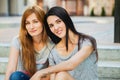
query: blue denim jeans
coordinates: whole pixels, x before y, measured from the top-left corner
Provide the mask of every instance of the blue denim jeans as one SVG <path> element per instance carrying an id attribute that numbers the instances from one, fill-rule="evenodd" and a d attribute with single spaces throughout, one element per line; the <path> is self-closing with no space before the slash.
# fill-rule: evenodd
<path id="1" fill-rule="evenodd" d="M 28 75 L 20 71 L 15 71 L 17 72 L 13 72 L 11 75 L 9 80 L 29 80 L 30 78 Z"/>

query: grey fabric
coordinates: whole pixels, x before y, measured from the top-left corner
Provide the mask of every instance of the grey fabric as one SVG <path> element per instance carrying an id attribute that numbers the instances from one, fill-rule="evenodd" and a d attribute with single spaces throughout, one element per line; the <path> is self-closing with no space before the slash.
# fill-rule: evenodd
<path id="1" fill-rule="evenodd" d="M 71 75 L 71 77 L 72 75 L 74 79 L 75 77 L 75 80 L 98 80 L 97 67 L 97 63 L 95 63 L 96 61 L 96 56 L 95 52 L 97 51 L 93 51 L 89 57 L 80 64 L 73 70 L 72 71 L 68 71 Z M 56 48 L 52 49 L 52 50 L 49 57 L 49 64 L 52 66 L 58 64 L 63 61 L 70 59 L 71 57 L 77 53 L 78 49 L 78 45 L 76 45 L 76 46 L 72 52 L 66 57 L 64 57 L 60 55 L 58 54 L 60 53 L 58 53 Z M 85 39 L 81 45 L 81 47 L 88 45 L 92 45 L 91 42 L 87 39 Z M 80 41 L 81 43 L 81 40 Z"/>
<path id="2" fill-rule="evenodd" d="M 43 68 L 46 68 L 47 64 L 48 57 L 51 50 L 54 45 L 52 42 L 48 42 L 46 46 L 43 46 L 45 47 L 41 50 L 36 52 L 37 53 L 36 56 L 36 60 L 37 70 L 39 70 Z M 11 46 L 16 48 L 16 49 L 20 51 L 20 53 L 18 54 L 20 54 L 18 62 L 17 70 L 21 71 L 24 70 L 22 62 L 22 57 L 21 59 L 22 54 L 21 53 L 22 49 L 19 38 L 17 35 L 16 37 L 14 37 L 11 43 Z"/>

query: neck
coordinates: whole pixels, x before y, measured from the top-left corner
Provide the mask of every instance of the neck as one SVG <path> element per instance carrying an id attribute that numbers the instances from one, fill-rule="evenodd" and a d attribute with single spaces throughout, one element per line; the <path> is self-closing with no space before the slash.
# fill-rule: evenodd
<path id="1" fill-rule="evenodd" d="M 43 42 L 42 41 L 41 37 L 39 36 L 37 37 L 33 37 L 33 42 L 38 44 L 39 43 Z"/>
<path id="2" fill-rule="evenodd" d="M 44 44 L 41 37 L 34 37 L 33 40 L 34 47 L 36 51 L 40 51 L 44 46 Z"/>
<path id="3" fill-rule="evenodd" d="M 63 48 L 66 47 L 66 38 L 62 39 L 57 45 L 57 47 Z M 72 44 L 70 40 L 68 38 L 68 44 Z"/>
<path id="4" fill-rule="evenodd" d="M 74 44 L 77 44 L 78 43 L 79 35 L 74 33 L 71 31 L 69 31 L 69 41 Z"/>
<path id="5" fill-rule="evenodd" d="M 66 42 L 66 38 L 64 38 L 66 37 L 62 38 L 60 42 L 59 41 L 58 46 L 61 45 L 65 46 Z"/>
<path id="6" fill-rule="evenodd" d="M 68 47 L 71 47 L 71 45 L 75 45 L 79 42 L 78 41 L 79 36 L 74 34 L 73 33 L 70 37 L 69 35 L 68 43 Z M 66 38 L 62 38 L 62 39 L 57 45 L 58 48 L 62 48 L 66 47 Z"/>

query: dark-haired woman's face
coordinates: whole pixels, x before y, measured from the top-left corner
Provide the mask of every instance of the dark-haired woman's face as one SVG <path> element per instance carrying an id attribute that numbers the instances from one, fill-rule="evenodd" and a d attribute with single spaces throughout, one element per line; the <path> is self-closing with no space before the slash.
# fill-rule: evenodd
<path id="1" fill-rule="evenodd" d="M 60 38 L 64 38 L 66 35 L 66 27 L 64 23 L 59 17 L 55 16 L 51 15 L 53 16 L 49 16 L 47 19 L 48 24 L 50 29 L 54 34 Z"/>

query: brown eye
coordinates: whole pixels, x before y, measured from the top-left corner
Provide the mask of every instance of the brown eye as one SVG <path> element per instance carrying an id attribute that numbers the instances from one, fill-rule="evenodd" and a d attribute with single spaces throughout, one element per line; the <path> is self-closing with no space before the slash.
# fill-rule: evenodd
<path id="1" fill-rule="evenodd" d="M 29 22 L 25 22 L 25 25 L 31 24 Z"/>
<path id="2" fill-rule="evenodd" d="M 58 25 L 60 22 L 61 24 L 61 20 L 57 20 Z"/>
<path id="3" fill-rule="evenodd" d="M 49 28 L 51 28 L 55 25 L 51 24 L 50 23 Z"/>
<path id="4" fill-rule="evenodd" d="M 36 23 L 40 22 L 37 20 L 32 21 L 35 23 Z"/>

